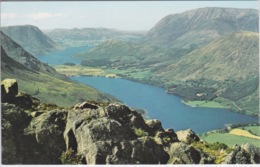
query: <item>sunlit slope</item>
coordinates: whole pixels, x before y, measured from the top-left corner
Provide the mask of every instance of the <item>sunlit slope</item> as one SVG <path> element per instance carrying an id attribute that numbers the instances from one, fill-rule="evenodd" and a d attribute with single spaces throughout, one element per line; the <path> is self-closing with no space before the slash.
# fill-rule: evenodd
<path id="1" fill-rule="evenodd" d="M 245 79 L 258 75 L 259 49 L 258 43 L 259 39 L 259 34 L 252 32 L 246 32 L 245 31 L 241 32 L 233 33 L 222 38 L 214 41 L 207 45 L 199 49 L 197 49 L 185 56 L 177 63 L 175 63 L 161 70 L 156 73 L 164 78 L 177 78 L 181 80 L 193 79 L 204 78 L 215 80 L 222 81 L 226 79 L 234 79 L 238 80 Z"/>

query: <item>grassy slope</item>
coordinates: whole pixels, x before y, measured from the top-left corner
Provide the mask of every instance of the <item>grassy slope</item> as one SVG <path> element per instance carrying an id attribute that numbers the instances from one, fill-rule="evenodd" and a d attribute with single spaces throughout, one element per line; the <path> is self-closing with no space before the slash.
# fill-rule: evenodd
<path id="1" fill-rule="evenodd" d="M 182 58 L 179 62 L 175 64 L 175 63 L 160 71 L 164 74 L 160 77 L 167 78 L 173 78 L 183 80 L 191 79 L 204 78 L 220 81 L 231 78 L 236 79 L 247 78 L 251 76 L 257 75 L 258 71 L 258 49 L 259 51 L 258 42 L 258 38 L 259 34 L 252 32 L 239 32 L 230 34 L 212 42 L 204 47 L 197 49 Z M 160 76 L 160 73 L 157 74 Z"/>
<path id="2" fill-rule="evenodd" d="M 28 68 L 21 64 L 15 61 L 6 54 L 5 50 L 1 46 L 1 80 L 8 78 L 15 78 L 18 82 L 19 90 L 30 94 L 33 96 L 38 98 L 44 102 L 49 103 L 54 103 L 58 105 L 66 107 L 74 105 L 76 103 L 86 100 L 105 101 L 113 99 L 113 98 L 103 94 L 99 92 L 95 89 L 90 87 L 83 84 L 73 82 L 67 79 L 65 80 L 60 79 L 41 72 L 37 72 Z"/>
<path id="3" fill-rule="evenodd" d="M 18 80 L 19 90 L 30 94 L 46 103 L 54 103 L 60 106 L 67 107 L 71 106 L 81 101 L 88 100 L 105 101 L 109 99 L 108 96 L 103 95 L 95 89 L 90 87 L 83 84 L 68 81 L 64 81 L 50 76 L 42 73 L 26 73 L 26 75 L 14 76 L 10 74 L 2 73 L 1 79 L 10 78 L 14 78 Z"/>

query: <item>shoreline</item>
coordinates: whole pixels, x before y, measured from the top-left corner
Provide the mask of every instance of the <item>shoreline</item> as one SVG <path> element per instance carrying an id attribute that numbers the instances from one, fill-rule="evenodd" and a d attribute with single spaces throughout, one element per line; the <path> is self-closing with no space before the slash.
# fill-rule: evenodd
<path id="1" fill-rule="evenodd" d="M 181 98 L 183 97 L 167 91 L 166 88 L 160 85 L 156 85 L 149 83 L 144 82 L 137 79 L 125 77 L 121 77 L 116 74 L 112 73 L 107 73 L 106 69 L 98 68 L 87 67 L 79 65 L 72 66 L 64 65 L 56 65 L 58 66 L 53 66 L 58 72 L 65 75 L 69 77 L 72 76 L 80 76 L 97 77 L 116 78 L 120 78 L 132 81 L 141 83 L 156 86 L 165 89 L 165 92 L 171 94 L 175 95 Z M 222 105 L 222 104 L 215 101 L 201 101 L 197 100 L 191 101 L 186 101 L 183 99 L 180 101 L 185 105 L 196 108 L 197 107 L 209 108 L 224 109 L 230 110 L 231 112 L 238 113 L 251 116 L 258 117 L 259 117 L 259 115 L 244 113 L 242 113 L 236 110 L 226 106 Z"/>

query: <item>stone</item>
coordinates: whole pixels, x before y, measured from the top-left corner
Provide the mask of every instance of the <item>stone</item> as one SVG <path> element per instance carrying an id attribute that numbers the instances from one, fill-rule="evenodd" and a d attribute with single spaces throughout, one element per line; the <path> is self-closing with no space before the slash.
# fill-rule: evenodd
<path id="1" fill-rule="evenodd" d="M 189 144 L 196 141 L 200 141 L 200 138 L 190 129 L 185 130 L 177 131 L 176 133 L 179 140 L 180 141 L 187 143 L 189 143 Z"/>
<path id="2" fill-rule="evenodd" d="M 241 148 L 247 152 L 250 156 L 250 163 L 253 164 L 259 164 L 260 162 L 260 148 L 255 146 L 254 145 L 249 143 L 244 143 L 246 144 L 242 144 L 241 147 Z"/>
<path id="3" fill-rule="evenodd" d="M 66 149 L 65 141 L 63 137 L 63 133 L 65 129 L 67 115 L 67 111 L 65 110 L 51 110 L 53 111 L 43 112 L 38 112 L 43 113 L 38 116 L 34 117 L 30 123 L 30 125 L 24 130 L 26 135 L 34 138 L 35 142 L 36 141 L 33 147 L 37 147 L 36 148 L 37 151 L 40 156 L 34 157 L 37 161 L 34 163 L 39 164 L 59 164 L 61 163 L 60 158 L 61 155 Z"/>
<path id="4" fill-rule="evenodd" d="M 155 119 L 151 120 L 146 120 L 145 122 L 148 126 L 150 128 L 150 132 L 153 137 L 156 133 L 156 132 L 163 131 L 162 125 L 160 121 Z"/>
<path id="5" fill-rule="evenodd" d="M 90 108 L 91 109 L 97 109 L 98 107 L 98 106 L 87 102 L 83 102 L 83 103 L 76 104 L 74 107 L 75 110 L 78 109 Z"/>
<path id="6" fill-rule="evenodd" d="M 18 84 L 16 80 L 17 79 L 6 79 L 4 80 L 3 80 L 1 84 L 1 88 L 2 92 L 1 91 L 2 98 L 2 102 L 8 102 L 12 101 L 14 97 L 18 94 Z"/>
<path id="7" fill-rule="evenodd" d="M 245 144 L 240 145 L 242 146 L 234 145 L 233 148 L 234 150 L 230 153 L 227 156 L 223 164 L 259 164 L 260 154 L 260 148 L 257 147 L 252 144 L 247 143 Z"/>
<path id="8" fill-rule="evenodd" d="M 212 158 L 208 156 L 200 150 L 198 150 L 189 145 L 185 143 L 179 142 L 178 142 L 171 144 L 169 152 L 170 158 L 168 162 L 168 164 L 208 164 L 213 163 L 213 159 Z"/>
<path id="9" fill-rule="evenodd" d="M 169 156 L 164 150 L 163 146 L 158 144 L 150 137 L 138 137 L 134 132 L 137 127 L 145 131 L 148 127 L 145 123 L 143 119 L 140 119 L 141 115 L 135 111 L 131 110 L 126 106 L 118 104 L 111 104 L 104 108 L 100 107 L 94 110 L 89 108 L 78 110 L 69 111 L 68 114 L 66 128 L 64 133 L 64 137 L 66 145 L 66 150 L 71 149 L 77 151 L 78 155 L 84 156 L 84 162 L 88 164 L 153 164 L 166 163 L 169 158 Z"/>

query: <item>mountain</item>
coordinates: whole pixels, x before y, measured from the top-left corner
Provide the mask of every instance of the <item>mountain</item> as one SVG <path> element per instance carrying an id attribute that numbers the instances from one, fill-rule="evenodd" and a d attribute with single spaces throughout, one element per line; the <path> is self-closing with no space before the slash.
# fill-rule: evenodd
<path id="1" fill-rule="evenodd" d="M 207 78 L 207 79 L 223 81 L 226 79 L 233 79 L 238 80 L 247 79 L 254 76 L 257 76 L 259 71 L 258 67 L 259 63 L 259 45 L 259 33 L 251 32 L 241 31 L 226 35 L 198 49 L 193 50 L 192 52 L 182 57 L 181 60 L 157 71 L 157 75 L 161 73 L 160 77 L 176 79 L 183 80 L 194 79 Z"/>
<path id="2" fill-rule="evenodd" d="M 21 91 L 31 94 L 40 99 L 46 103 L 54 103 L 60 106 L 65 106 L 67 107 L 79 102 L 89 99 L 100 101 L 114 101 L 114 98 L 99 92 L 95 89 L 86 85 L 73 82 L 63 75 L 58 73 L 51 67 L 45 64 L 43 64 L 26 51 L 19 45 L 13 41 L 8 37 L 1 33 L 0 38 L 2 43 L 1 50 L 1 79 L 14 78 L 19 82 L 19 86 Z"/>
<path id="3" fill-rule="evenodd" d="M 193 47 L 199 47 L 204 45 L 226 34 L 242 30 L 247 31 L 258 32 L 259 25 L 259 21 L 258 10 L 252 9 L 246 9 L 224 8 L 209 7 L 205 8 L 196 9 L 177 14 L 172 14 L 165 17 L 158 22 L 146 35 L 144 40 L 148 43 L 154 45 L 166 47 L 173 47 L 177 48 L 182 47 L 188 48 Z"/>
<path id="4" fill-rule="evenodd" d="M 38 27 L 30 25 L 25 25 L 23 26 L 15 26 L 1 27 L 1 31 L 5 34 L 11 38 L 24 48 L 27 51 L 32 54 L 36 56 L 40 55 L 57 50 L 59 47 L 56 43 L 44 34 Z"/>
<path id="5" fill-rule="evenodd" d="M 55 69 L 41 62 L 31 54 L 23 49 L 20 45 L 4 34 L 5 33 L 0 32 L 1 47 L 2 47 L 5 52 L 9 57 L 13 59 L 30 69 L 35 71 L 40 72 L 54 76 L 65 79 L 65 76 L 63 76 L 55 71 Z"/>
<path id="6" fill-rule="evenodd" d="M 213 8 L 202 8 L 167 16 L 157 23 L 140 41 L 144 42 L 133 43 L 125 41 L 113 40 L 107 41 L 92 49 L 85 53 L 82 53 L 76 56 L 84 59 L 81 64 L 87 66 L 94 66 L 103 68 L 115 73 L 121 77 L 166 88 L 168 93 L 173 93 L 180 96 L 186 101 L 194 101 L 198 100 L 215 101 L 225 106 L 238 112 L 256 115 L 259 113 L 259 98 L 258 94 L 259 52 L 258 11 L 253 9 Z M 238 90 L 243 89 L 243 91 Z"/>
<path id="7" fill-rule="evenodd" d="M 88 101 L 74 105 L 74 108 L 61 108 L 51 104 L 47 104 L 43 105 L 41 101 L 27 94 L 19 94 L 18 83 L 12 79 L 3 80 L 1 85 L 3 101 L 1 104 L 2 112 L 2 164 L 10 164 L 86 164 L 90 165 L 99 164 L 222 164 L 255 164 L 259 163 L 259 156 L 260 148 L 252 144 L 245 143 L 240 146 L 236 145 L 232 148 L 222 143 L 212 143 L 201 142 L 199 137 L 190 129 L 176 132 L 172 129 L 164 129 L 160 120 L 144 120 L 141 114 L 125 105 L 114 103 L 103 103 L 92 101 Z"/>
<path id="8" fill-rule="evenodd" d="M 134 41 L 140 38 L 144 33 L 142 32 L 136 32 L 122 31 L 114 29 L 100 28 L 83 28 L 81 29 L 76 28 L 72 29 L 56 29 L 46 32 L 47 35 L 57 43 L 64 46 L 68 47 L 69 46 L 84 46 L 88 44 L 96 44 L 98 40 L 99 41 L 102 41 L 113 38 L 117 38 L 123 40 L 127 40 Z"/>

